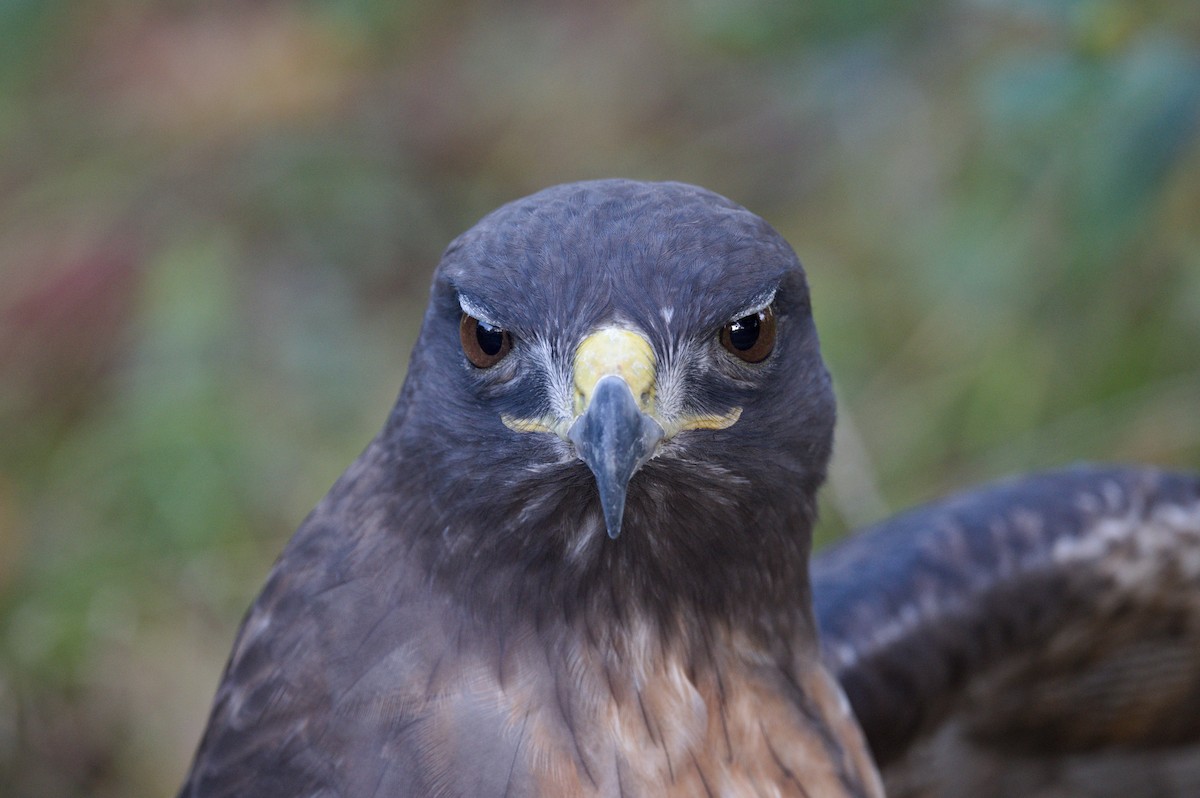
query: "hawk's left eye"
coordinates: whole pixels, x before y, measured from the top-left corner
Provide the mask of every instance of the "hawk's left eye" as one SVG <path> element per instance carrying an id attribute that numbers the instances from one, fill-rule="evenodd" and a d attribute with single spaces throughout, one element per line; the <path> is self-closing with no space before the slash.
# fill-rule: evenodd
<path id="1" fill-rule="evenodd" d="M 745 362 L 756 363 L 763 361 L 772 352 L 775 340 L 776 324 L 773 309 L 769 306 L 761 310 L 727 323 L 721 330 L 720 341 L 724 348 Z"/>
<path id="2" fill-rule="evenodd" d="M 460 337 L 463 350 L 470 363 L 479 368 L 488 368 L 496 364 L 508 354 L 512 345 L 511 335 L 505 330 L 496 327 L 464 313 L 460 323 Z"/>

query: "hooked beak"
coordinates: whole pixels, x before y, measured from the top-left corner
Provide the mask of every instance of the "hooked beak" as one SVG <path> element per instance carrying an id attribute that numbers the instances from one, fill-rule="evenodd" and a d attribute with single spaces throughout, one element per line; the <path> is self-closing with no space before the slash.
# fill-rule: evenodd
<path id="1" fill-rule="evenodd" d="M 501 420 L 516 433 L 553 433 L 572 443 L 576 454 L 589 468 L 595 476 L 608 536 L 617 539 L 621 530 L 629 482 L 638 469 L 657 453 L 660 443 L 684 430 L 724 429 L 738 422 L 742 408 L 736 406 L 723 413 L 692 414 L 667 411 L 662 414 L 656 405 L 657 361 L 649 341 L 639 333 L 616 327 L 605 327 L 587 336 L 576 348 L 573 365 L 573 397 L 570 417 L 522 418 L 502 415 Z"/>
<path id="2" fill-rule="evenodd" d="M 656 383 L 656 364 L 652 347 L 644 337 L 632 331 L 611 327 L 599 330 L 583 340 L 576 351 L 573 370 L 575 419 L 566 433 L 580 459 L 589 466 L 596 480 L 608 535 L 614 539 L 620 534 L 629 480 L 654 453 L 665 436 L 664 428 L 652 417 Z"/>
<path id="3" fill-rule="evenodd" d="M 579 458 L 589 466 L 596 480 L 608 535 L 613 539 L 617 538 L 621 529 L 628 484 L 634 473 L 652 456 L 665 433 L 662 427 L 640 408 L 628 383 L 620 376 L 609 374 L 600 378 L 591 394 L 585 412 L 576 419 L 568 431 L 568 438 L 574 444 Z"/>

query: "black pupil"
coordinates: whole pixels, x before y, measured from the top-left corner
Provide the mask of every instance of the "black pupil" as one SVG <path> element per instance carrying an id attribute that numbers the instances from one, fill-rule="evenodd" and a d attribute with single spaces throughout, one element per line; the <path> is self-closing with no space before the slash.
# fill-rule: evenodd
<path id="1" fill-rule="evenodd" d="M 482 322 L 478 322 L 476 329 L 476 337 L 480 348 L 487 356 L 494 356 L 499 353 L 502 347 L 504 334 L 503 330 L 492 327 Z"/>
<path id="2" fill-rule="evenodd" d="M 740 351 L 746 351 L 753 347 L 758 339 L 760 330 L 760 321 L 758 313 L 746 316 L 731 323 L 729 331 L 729 339 L 734 348 Z"/>

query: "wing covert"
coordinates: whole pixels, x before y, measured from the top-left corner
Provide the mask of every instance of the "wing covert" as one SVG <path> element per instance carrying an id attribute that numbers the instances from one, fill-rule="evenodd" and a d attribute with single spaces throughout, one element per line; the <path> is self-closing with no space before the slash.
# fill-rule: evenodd
<path id="1" fill-rule="evenodd" d="M 1132 769 L 1190 768 L 1200 790 L 1200 773 L 1187 747 L 1200 739 L 1200 477 L 1139 468 L 1081 466 L 998 483 L 919 508 L 879 524 L 813 558 L 813 591 L 824 657 L 842 683 L 894 794 L 978 794 L 1017 762 L 1053 771 L 1035 784 L 1068 788 L 1079 778 L 1088 794 L 1098 794 L 1089 774 L 1104 774 L 1109 752 L 1121 751 Z M 957 793 L 938 769 L 971 782 Z M 1164 751 L 1183 763 L 1164 763 Z M 1098 780 L 1115 785 L 1111 773 Z"/>

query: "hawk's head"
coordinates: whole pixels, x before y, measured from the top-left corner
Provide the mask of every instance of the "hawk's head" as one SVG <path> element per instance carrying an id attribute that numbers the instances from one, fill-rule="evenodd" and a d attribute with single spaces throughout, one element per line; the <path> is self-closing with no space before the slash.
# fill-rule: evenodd
<path id="1" fill-rule="evenodd" d="M 547 564 L 570 580 L 612 579 L 652 600 L 687 593 L 702 604 L 723 605 L 722 593 L 732 589 L 771 590 L 762 575 L 779 575 L 777 588 L 794 591 L 805 570 L 814 497 L 830 452 L 835 408 L 829 378 L 820 356 L 804 272 L 790 247 L 764 220 L 716 194 L 689 185 L 608 180 L 557 186 L 499 208 L 449 246 L 439 267 L 404 393 L 385 433 L 402 439 L 412 477 L 423 481 L 440 518 L 430 550 L 438 563 L 474 566 L 481 576 L 510 562 L 532 569 Z"/>

